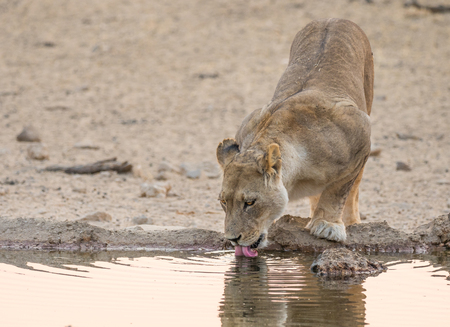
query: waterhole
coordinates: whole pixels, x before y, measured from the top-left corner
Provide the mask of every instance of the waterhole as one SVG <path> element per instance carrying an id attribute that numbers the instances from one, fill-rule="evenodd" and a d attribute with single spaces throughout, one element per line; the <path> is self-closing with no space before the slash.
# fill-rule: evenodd
<path id="1" fill-rule="evenodd" d="M 196 253 L 192 252 L 114 252 L 86 253 L 26 251 L 0 251 L 0 326 L 64 327 L 115 326 L 393 326 L 418 326 L 447 325 L 450 314 L 450 254 L 444 253 L 434 256 L 381 256 L 373 257 L 388 264 L 388 271 L 377 276 L 364 279 L 328 280 L 315 277 L 309 268 L 315 257 L 298 253 L 262 253 L 257 258 L 235 257 L 233 252 Z"/>

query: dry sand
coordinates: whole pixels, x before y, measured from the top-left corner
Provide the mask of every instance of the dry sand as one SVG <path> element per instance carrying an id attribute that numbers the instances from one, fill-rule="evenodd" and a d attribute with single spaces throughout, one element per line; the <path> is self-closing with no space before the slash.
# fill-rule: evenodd
<path id="1" fill-rule="evenodd" d="M 127 227 L 137 223 L 136 217 L 153 225 L 194 227 L 222 231 L 224 215 L 217 200 L 221 179 L 216 172 L 215 148 L 222 138 L 233 137 L 244 116 L 269 101 L 288 60 L 290 45 L 296 33 L 313 19 L 336 17 L 350 19 L 361 26 L 371 42 L 375 63 L 375 97 L 372 112 L 372 141 L 374 148 L 382 149 L 380 155 L 369 159 L 361 186 L 360 207 L 366 222 L 387 221 L 389 225 L 406 232 L 450 211 L 450 14 L 433 14 L 427 11 L 403 7 L 403 1 L 375 0 L 370 4 L 365 1 L 336 0 L 332 1 L 199 1 L 132 1 L 110 0 L 99 1 L 3 0 L 0 4 L 0 215 L 4 218 L 47 218 L 58 221 L 77 220 L 96 212 L 105 212 L 104 220 L 92 223 L 110 229 Z M 103 173 L 92 175 L 69 175 L 62 172 L 39 172 L 42 168 L 56 164 L 68 166 L 89 163 L 112 157 L 131 162 L 135 166 L 134 174 Z M 175 169 L 184 164 L 203 171 L 198 179 L 190 179 L 183 174 L 168 172 L 165 176 L 171 187 L 167 197 L 141 197 L 140 184 L 153 183 L 162 162 L 169 162 Z M 30 143 L 16 141 L 16 137 L 26 125 L 35 126 L 49 158 L 41 160 L 28 159 Z M 307 217 L 309 212 L 307 199 L 290 204 L 286 213 Z M 396 170 L 398 161 L 411 166 L 411 171 Z M 449 0 L 421 1 L 421 3 L 450 5 Z"/>

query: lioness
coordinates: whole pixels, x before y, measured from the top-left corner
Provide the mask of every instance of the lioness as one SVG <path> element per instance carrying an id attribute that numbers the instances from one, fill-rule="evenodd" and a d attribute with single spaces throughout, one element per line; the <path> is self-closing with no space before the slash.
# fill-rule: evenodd
<path id="1" fill-rule="evenodd" d="M 340 19 L 328 19 L 311 22 L 296 35 L 291 47 L 289 63 L 277 86 L 272 100 L 265 107 L 254 111 L 245 118 L 234 139 L 226 139 L 217 147 L 217 158 L 224 172 L 222 189 L 218 198 L 226 214 L 225 223 L 225 235 L 235 246 L 236 255 L 257 256 L 256 248 L 265 246 L 268 229 L 272 223 L 282 215 L 289 199 L 309 197 L 311 220 L 307 226 L 312 234 L 318 237 L 340 242 L 346 239 L 345 226 L 360 222 L 358 203 L 358 189 L 363 173 L 363 169 L 370 152 L 370 114 L 373 97 L 373 58 L 369 42 L 363 31 L 355 23 Z"/>

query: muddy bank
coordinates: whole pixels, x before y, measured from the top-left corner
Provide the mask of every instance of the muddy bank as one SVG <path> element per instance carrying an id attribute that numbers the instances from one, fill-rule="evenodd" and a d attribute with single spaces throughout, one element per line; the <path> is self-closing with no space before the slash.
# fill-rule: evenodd
<path id="1" fill-rule="evenodd" d="M 82 222 L 73 222 L 69 221 L 61 222 L 29 218 L 10 219 L 0 218 L 0 249 L 77 250 L 86 251 L 117 250 L 208 250 L 231 249 L 231 245 L 227 243 L 222 233 L 203 229 L 151 230 L 147 231 L 139 228 L 132 230 L 108 230 Z M 365 223 L 347 227 L 348 238 L 344 246 L 350 249 L 370 253 L 425 253 L 440 250 L 450 249 L 450 216 L 443 215 L 436 218 L 430 223 L 420 226 L 412 233 L 408 234 L 390 227 L 386 222 L 380 223 Z M 277 250 L 311 252 L 321 252 L 327 248 L 342 247 L 342 244 L 316 238 L 310 235 L 305 228 L 308 219 L 286 215 L 279 219 L 269 230 L 269 247 L 264 251 Z"/>
<path id="2" fill-rule="evenodd" d="M 28 218 L 10 219 L 0 218 L 0 248 L 6 249 L 67 250 L 95 251 L 108 250 L 188 250 L 217 249 L 222 248 L 225 241 L 222 234 L 214 231 L 195 229 L 162 230 L 146 231 L 142 229 L 128 230 L 108 230 L 82 222 L 54 222 L 46 220 Z"/>
<path id="3" fill-rule="evenodd" d="M 347 239 L 344 245 L 346 248 L 366 252 L 381 253 L 385 252 L 390 253 L 425 253 L 440 250 L 450 249 L 450 215 L 443 215 L 436 218 L 431 222 L 420 226 L 412 233 L 406 233 L 390 227 L 387 222 L 373 223 L 364 223 L 347 227 Z M 309 234 L 305 227 L 310 218 L 302 218 L 285 215 L 276 222 L 269 230 L 269 238 L 271 242 L 268 249 L 291 250 L 298 250 L 304 252 L 321 252 L 328 248 L 341 247 L 342 244 L 317 238 Z"/>

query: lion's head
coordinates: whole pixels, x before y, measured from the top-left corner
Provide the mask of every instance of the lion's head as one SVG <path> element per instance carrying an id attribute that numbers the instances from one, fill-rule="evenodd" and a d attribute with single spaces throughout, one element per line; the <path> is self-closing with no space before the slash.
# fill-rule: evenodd
<path id="1" fill-rule="evenodd" d="M 222 207 L 226 214 L 225 223 L 225 235 L 235 246 L 256 248 L 265 244 L 268 230 L 273 221 L 281 216 L 288 202 L 288 195 L 281 178 L 281 156 L 278 144 L 272 143 L 264 151 L 255 147 L 241 152 L 235 139 L 226 139 L 217 147 L 217 159 L 224 172 L 222 187 L 219 197 Z"/>

